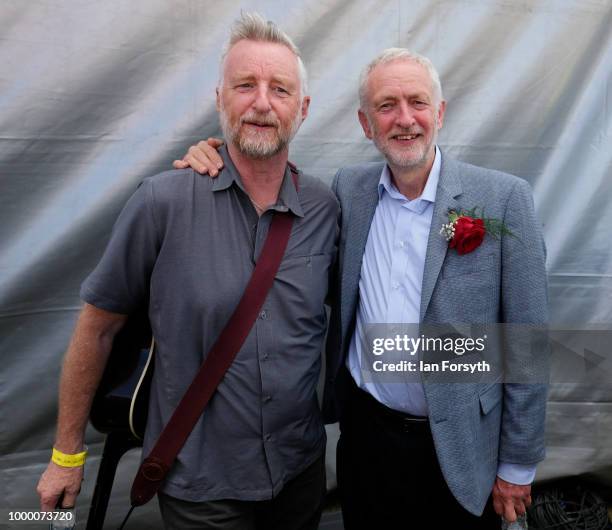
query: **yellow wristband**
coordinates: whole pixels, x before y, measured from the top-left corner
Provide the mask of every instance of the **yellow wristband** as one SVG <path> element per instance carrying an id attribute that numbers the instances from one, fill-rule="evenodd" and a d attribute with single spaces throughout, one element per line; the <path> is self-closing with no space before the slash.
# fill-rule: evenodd
<path id="1" fill-rule="evenodd" d="M 52 455 L 52 461 L 56 464 L 63 467 L 78 467 L 84 465 L 86 459 L 87 453 L 87 449 L 81 452 L 76 454 L 66 454 L 61 452 L 55 448 L 53 448 Z"/>

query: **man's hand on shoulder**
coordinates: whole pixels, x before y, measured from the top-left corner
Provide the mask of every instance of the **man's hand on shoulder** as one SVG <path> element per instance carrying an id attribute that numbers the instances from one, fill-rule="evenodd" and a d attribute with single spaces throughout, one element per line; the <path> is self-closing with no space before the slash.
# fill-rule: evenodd
<path id="1" fill-rule="evenodd" d="M 493 488 L 493 505 L 496 513 L 503 517 L 506 521 L 511 522 L 516 521 L 517 517 L 526 513 L 526 508 L 531 505 L 531 485 L 519 485 L 513 484 L 502 479 L 498 475 Z"/>
<path id="2" fill-rule="evenodd" d="M 84 472 L 83 466 L 75 467 L 63 467 L 58 465 L 53 462 L 49 462 L 48 467 L 42 475 L 37 486 L 37 492 L 40 498 L 41 511 L 52 511 L 56 509 L 58 501 L 63 494 L 61 508 L 71 508 L 75 506 L 77 496 L 80 490 Z"/>
<path id="3" fill-rule="evenodd" d="M 209 138 L 205 141 L 200 141 L 195 146 L 191 146 L 181 160 L 175 160 L 172 166 L 176 169 L 184 169 L 190 167 L 201 174 L 207 174 L 211 177 L 216 177 L 223 166 L 223 161 L 217 151 L 225 143 L 221 140 L 216 138 Z"/>

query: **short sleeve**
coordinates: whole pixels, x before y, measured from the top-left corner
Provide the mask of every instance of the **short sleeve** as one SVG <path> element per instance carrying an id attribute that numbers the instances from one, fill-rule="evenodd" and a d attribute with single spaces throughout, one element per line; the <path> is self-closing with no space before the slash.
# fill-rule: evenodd
<path id="1" fill-rule="evenodd" d="M 120 214 L 113 228 L 110 240 L 99 263 L 82 284 L 80 294 L 82 300 L 101 309 L 122 314 L 130 314 L 148 300 L 150 278 L 159 251 L 160 243 L 155 225 L 152 182 L 147 178 L 131 197 Z"/>

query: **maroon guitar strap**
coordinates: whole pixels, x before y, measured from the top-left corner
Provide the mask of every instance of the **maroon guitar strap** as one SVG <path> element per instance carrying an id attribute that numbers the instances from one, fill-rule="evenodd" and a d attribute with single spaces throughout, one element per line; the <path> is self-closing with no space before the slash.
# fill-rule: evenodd
<path id="1" fill-rule="evenodd" d="M 234 359 L 247 337 L 260 311 L 266 297 L 273 283 L 287 246 L 293 222 L 293 214 L 274 212 L 266 240 L 258 260 L 240 302 L 202 364 L 196 376 L 190 385 L 150 453 L 141 464 L 133 483 L 131 491 L 131 507 L 142 505 L 149 501 L 157 492 L 176 457 Z M 289 164 L 293 179 L 297 189 L 297 171 L 293 165 Z"/>

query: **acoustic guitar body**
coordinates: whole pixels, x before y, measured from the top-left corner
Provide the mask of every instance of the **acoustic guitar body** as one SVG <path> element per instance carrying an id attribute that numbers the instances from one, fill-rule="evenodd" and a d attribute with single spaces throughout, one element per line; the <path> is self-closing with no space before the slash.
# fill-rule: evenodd
<path id="1" fill-rule="evenodd" d="M 154 345 L 149 323 L 145 313 L 139 313 L 130 317 L 126 324 L 115 337 L 107 365 L 93 402 L 90 414 L 90 420 L 95 429 L 103 433 L 122 432 L 132 435 L 142 441 L 146 424 L 150 389 L 154 360 Z"/>
<path id="2" fill-rule="evenodd" d="M 146 312 L 142 311 L 131 316 L 115 338 L 108 362 L 92 404 L 90 415 L 90 421 L 97 430 L 107 434 L 88 516 L 86 530 L 103 530 L 105 517 L 116 472 L 121 457 L 130 449 L 141 447 L 147 419 L 148 404 L 154 361 L 154 343 Z"/>

